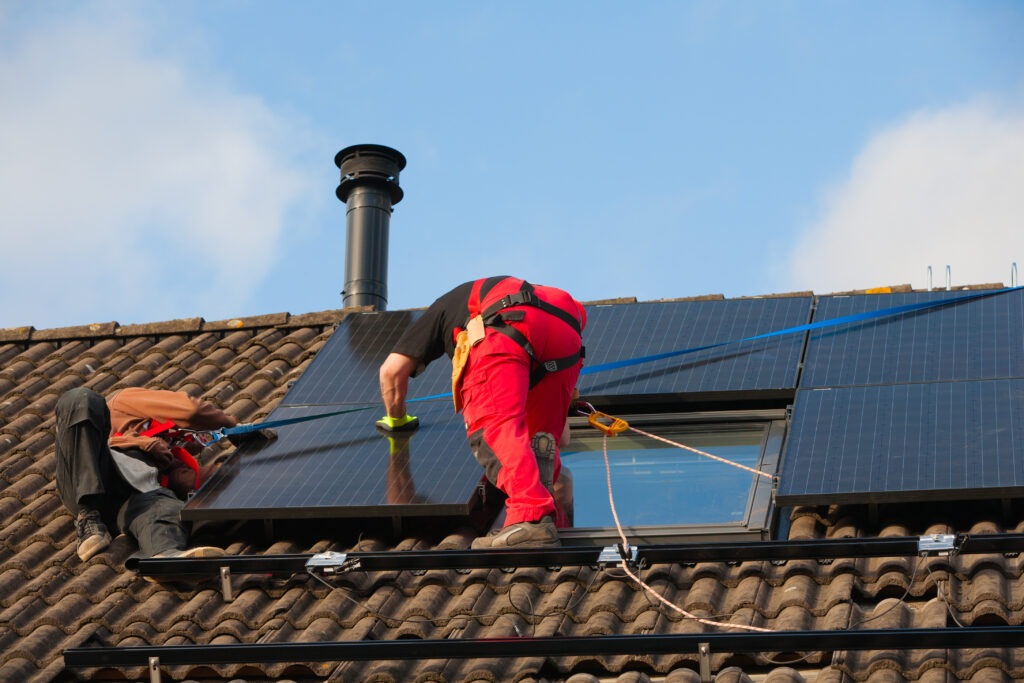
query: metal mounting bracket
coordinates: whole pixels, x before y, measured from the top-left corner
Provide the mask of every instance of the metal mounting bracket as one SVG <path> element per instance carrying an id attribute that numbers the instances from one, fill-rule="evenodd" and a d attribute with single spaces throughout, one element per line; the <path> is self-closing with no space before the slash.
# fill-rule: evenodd
<path id="1" fill-rule="evenodd" d="M 600 567 L 604 568 L 615 565 L 624 560 L 627 565 L 635 568 L 637 566 L 638 550 L 638 546 L 628 546 L 624 547 L 621 543 L 613 546 L 607 546 L 602 549 L 598 557 L 597 562 Z"/>
<path id="2" fill-rule="evenodd" d="M 706 642 L 698 643 L 698 652 L 701 683 L 711 683 L 713 679 L 711 674 L 710 655 L 710 644 Z"/>
<path id="3" fill-rule="evenodd" d="M 318 570 L 325 575 L 337 575 L 360 568 L 360 560 L 357 558 L 348 559 L 347 553 L 340 553 L 331 551 L 315 554 L 308 559 L 305 565 L 306 571 Z"/>
<path id="4" fill-rule="evenodd" d="M 148 658 L 148 666 L 150 681 L 150 683 L 161 683 L 161 674 L 159 666 L 160 662 L 159 657 L 152 656 Z"/>
<path id="5" fill-rule="evenodd" d="M 956 536 L 953 534 L 936 534 L 919 537 L 918 544 L 918 556 L 949 556 L 955 554 L 958 550 L 956 543 Z"/>
<path id="6" fill-rule="evenodd" d="M 231 575 L 230 568 L 226 566 L 220 566 L 220 574 L 222 597 L 225 602 L 232 602 L 234 598 L 231 583 Z"/>

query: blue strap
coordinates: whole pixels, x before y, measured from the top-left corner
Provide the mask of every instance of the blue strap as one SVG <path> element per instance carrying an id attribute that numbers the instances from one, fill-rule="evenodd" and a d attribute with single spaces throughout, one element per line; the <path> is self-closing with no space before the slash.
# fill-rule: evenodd
<path id="1" fill-rule="evenodd" d="M 215 443 L 225 437 L 255 432 L 264 429 L 270 429 L 319 419 L 376 408 L 376 405 L 372 405 L 320 414 L 248 424 L 244 424 L 229 428 L 224 428 L 210 432 L 214 437 L 211 443 Z"/>
<path id="2" fill-rule="evenodd" d="M 856 322 L 922 310 L 1018 290 L 1024 287 L 1012 287 L 999 290 L 979 292 L 962 296 L 909 304 L 849 315 L 788 328 L 749 337 L 617 361 L 586 367 L 581 370 L 581 376 L 620 368 L 633 366 L 688 354 L 732 344 L 763 339 L 800 332 L 821 329 Z M 380 407 L 372 405 L 315 415 L 242 425 L 213 432 L 214 442 L 226 436 L 249 433 L 266 428 L 273 428 Z M 407 400 L 408 403 L 452 397 L 451 391 Z"/>

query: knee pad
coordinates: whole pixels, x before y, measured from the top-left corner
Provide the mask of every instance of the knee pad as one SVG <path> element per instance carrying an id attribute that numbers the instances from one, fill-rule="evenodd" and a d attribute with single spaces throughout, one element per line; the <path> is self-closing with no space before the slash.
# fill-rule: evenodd
<path id="1" fill-rule="evenodd" d="M 536 458 L 541 482 L 549 492 L 553 491 L 554 477 L 554 461 L 557 445 L 557 441 L 552 434 L 545 432 L 538 432 L 531 438 L 531 448 Z"/>
<path id="2" fill-rule="evenodd" d="M 484 429 L 479 429 L 468 435 L 468 439 L 471 450 L 475 458 L 484 469 L 486 477 L 492 484 L 497 485 L 498 474 L 501 468 L 501 464 L 494 451 L 487 442 L 483 438 Z"/>

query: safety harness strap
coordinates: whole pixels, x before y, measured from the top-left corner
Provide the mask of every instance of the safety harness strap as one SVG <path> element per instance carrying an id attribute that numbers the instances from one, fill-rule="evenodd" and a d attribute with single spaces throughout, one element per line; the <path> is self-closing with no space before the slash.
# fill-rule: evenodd
<path id="1" fill-rule="evenodd" d="M 506 309 L 518 306 L 532 306 L 558 318 L 568 324 L 580 335 L 581 331 L 580 321 L 564 310 L 545 301 L 536 295 L 534 288 L 530 283 L 523 281 L 519 291 L 503 297 L 483 310 L 481 314 L 484 325 L 510 338 L 524 349 L 534 363 L 530 373 L 530 388 L 536 386 L 547 374 L 567 369 L 576 365 L 585 354 L 585 349 L 582 345 L 578 351 L 566 357 L 541 362 L 537 357 L 532 345 L 524 334 L 508 323 L 522 321 L 525 317 L 523 311 L 507 311 Z M 470 313 L 479 306 L 479 282 L 474 286 L 470 301 Z"/>
<path id="2" fill-rule="evenodd" d="M 489 324 L 489 319 L 504 310 L 512 307 L 525 305 L 538 308 L 545 312 L 558 318 L 572 327 L 578 334 L 582 333 L 580 322 L 574 316 L 560 308 L 551 304 L 536 296 L 534 288 L 530 283 L 523 281 L 519 292 L 504 296 L 492 305 L 487 307 L 481 314 L 485 324 Z"/>

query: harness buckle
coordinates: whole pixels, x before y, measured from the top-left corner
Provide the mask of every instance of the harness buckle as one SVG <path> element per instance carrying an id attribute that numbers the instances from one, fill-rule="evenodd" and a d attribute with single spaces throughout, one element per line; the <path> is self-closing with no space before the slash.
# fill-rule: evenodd
<path id="1" fill-rule="evenodd" d="M 596 410 L 588 415 L 588 424 L 609 436 L 615 436 L 629 428 L 628 422 Z"/>
<path id="2" fill-rule="evenodd" d="M 543 366 L 548 373 L 553 373 L 559 370 L 557 361 L 553 360 L 550 360 L 543 363 Z"/>

